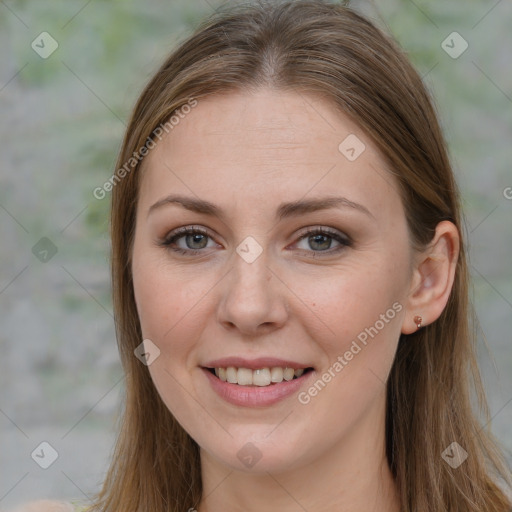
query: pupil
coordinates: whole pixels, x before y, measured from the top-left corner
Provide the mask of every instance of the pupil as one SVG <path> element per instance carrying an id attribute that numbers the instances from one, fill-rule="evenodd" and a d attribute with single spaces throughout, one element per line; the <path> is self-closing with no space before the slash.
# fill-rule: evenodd
<path id="1" fill-rule="evenodd" d="M 202 234 L 195 234 L 191 235 L 187 235 L 187 246 L 192 249 L 196 249 L 203 248 L 206 246 L 206 236 Z M 198 243 L 200 244 L 199 248 L 198 246 L 193 246 L 194 243 Z M 190 245 L 192 245 L 192 246 L 191 248 Z M 200 243 L 203 242 L 202 244 Z"/>
<path id="2" fill-rule="evenodd" d="M 318 234 L 320 235 L 314 235 L 310 237 L 310 246 L 315 249 L 314 244 L 318 243 L 320 244 L 316 246 L 316 249 L 323 250 L 329 249 L 331 240 L 329 236 Z"/>

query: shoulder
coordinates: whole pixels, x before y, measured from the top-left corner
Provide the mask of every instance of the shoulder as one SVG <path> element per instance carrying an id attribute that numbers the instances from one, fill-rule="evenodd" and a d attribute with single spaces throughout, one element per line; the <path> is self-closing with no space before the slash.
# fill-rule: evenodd
<path id="1" fill-rule="evenodd" d="M 86 508 L 81 506 L 75 505 L 69 502 L 60 501 L 52 500 L 39 500 L 24 504 L 19 506 L 10 512 L 79 512 L 86 511 Z"/>

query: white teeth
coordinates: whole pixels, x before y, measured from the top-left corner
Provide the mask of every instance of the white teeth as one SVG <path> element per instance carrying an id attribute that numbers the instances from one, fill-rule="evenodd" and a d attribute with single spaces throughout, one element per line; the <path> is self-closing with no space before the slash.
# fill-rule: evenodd
<path id="1" fill-rule="evenodd" d="M 215 374 L 221 381 L 244 386 L 256 386 L 263 387 L 271 385 L 273 383 L 280 383 L 284 381 L 291 381 L 294 377 L 299 379 L 304 373 L 304 369 L 298 369 L 277 367 L 265 368 L 254 370 L 246 368 L 226 367 L 228 368 L 214 368 Z"/>
<path id="2" fill-rule="evenodd" d="M 253 384 L 257 386 L 266 386 L 270 385 L 271 381 L 271 376 L 269 367 L 263 369 L 259 369 L 252 372 L 252 376 Z M 240 385 L 240 380 L 239 383 Z"/>
<path id="3" fill-rule="evenodd" d="M 237 383 L 237 369 L 233 367 L 228 367 L 226 370 L 226 374 L 227 382 L 232 383 Z"/>
<path id="4" fill-rule="evenodd" d="M 277 383 L 282 382 L 283 378 L 283 369 L 279 367 L 273 367 L 271 370 L 271 381 L 275 383 Z"/>
<path id="5" fill-rule="evenodd" d="M 289 381 L 293 379 L 294 375 L 294 369 L 292 368 L 285 368 L 283 372 L 283 376 L 284 380 Z"/>
<path id="6" fill-rule="evenodd" d="M 237 377 L 237 381 L 239 385 L 252 385 L 253 383 L 253 373 L 251 369 L 243 368 L 239 368 L 238 370 Z"/>

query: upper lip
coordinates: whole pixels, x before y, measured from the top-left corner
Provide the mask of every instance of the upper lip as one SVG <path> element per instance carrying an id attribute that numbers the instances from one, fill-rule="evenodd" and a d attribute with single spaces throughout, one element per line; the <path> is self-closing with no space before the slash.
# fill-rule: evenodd
<path id="1" fill-rule="evenodd" d="M 227 357 L 210 361 L 204 364 L 204 367 L 209 368 L 224 368 L 231 367 L 252 369 L 253 370 L 265 368 L 280 367 L 284 368 L 303 369 L 310 368 L 311 365 L 299 363 L 295 361 L 269 357 L 262 357 L 254 359 L 246 359 L 242 357 Z"/>

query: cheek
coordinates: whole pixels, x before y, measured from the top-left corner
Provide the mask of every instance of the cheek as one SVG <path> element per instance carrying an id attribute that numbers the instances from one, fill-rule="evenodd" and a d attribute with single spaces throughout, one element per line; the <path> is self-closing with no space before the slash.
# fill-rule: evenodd
<path id="1" fill-rule="evenodd" d="M 315 381 L 299 398 L 300 403 L 306 406 L 311 415 L 321 418 L 327 428 L 332 428 L 334 437 L 340 426 L 356 423 L 370 405 L 385 392 L 385 383 L 392 365 L 401 331 L 402 317 L 405 310 L 403 298 L 407 283 L 400 268 L 405 263 L 395 254 L 383 259 L 381 252 L 374 257 L 368 254 L 357 259 L 357 263 L 348 264 L 329 278 L 319 279 L 303 276 L 297 279 L 296 284 L 300 289 L 299 295 L 308 299 L 310 321 L 302 325 L 319 326 L 310 330 L 309 334 L 321 348 L 324 355 Z"/>
<path id="2" fill-rule="evenodd" d="M 206 301 L 201 301 L 208 289 L 203 279 L 194 279 L 163 261 L 160 256 L 143 249 L 139 251 L 135 248 L 132 268 L 134 291 L 143 338 L 151 340 L 160 350 L 159 356 L 148 367 L 153 382 L 161 398 L 180 424 L 189 430 L 199 417 L 206 423 L 208 415 L 184 390 L 184 383 L 189 383 L 191 367 L 189 363 L 195 346 L 191 341 L 199 339 L 207 313 L 205 309 Z"/>
<path id="3" fill-rule="evenodd" d="M 382 334 L 387 336 L 388 331 L 393 330 L 393 335 L 399 332 L 400 313 L 403 309 L 403 300 L 406 281 L 397 270 L 397 264 L 390 258 L 387 264 L 381 256 L 372 262 L 370 258 L 362 258 L 356 263 L 352 262 L 328 275 L 319 273 L 315 276 L 298 273 L 293 276 L 294 290 L 308 307 L 309 325 L 312 339 L 322 340 L 323 349 L 332 357 L 347 349 L 352 340 L 359 338 L 363 343 L 369 329 L 375 334 L 374 327 Z"/>
<path id="4" fill-rule="evenodd" d="M 324 426 L 326 438 L 338 439 L 351 425 L 357 424 L 375 402 L 385 397 L 385 384 L 392 365 L 401 329 L 401 320 L 404 309 L 396 277 L 382 267 L 370 270 L 365 266 L 365 272 L 353 268 L 336 279 L 326 280 L 322 282 L 303 284 L 303 295 L 309 288 L 308 303 L 316 315 L 311 314 L 311 324 L 320 325 L 316 317 L 321 319 L 322 330 L 310 334 L 322 349 L 324 356 L 315 380 L 298 398 L 310 417 L 314 417 Z"/>
<path id="5" fill-rule="evenodd" d="M 165 260 L 165 256 L 148 251 L 135 249 L 132 267 L 135 299 L 144 336 L 161 342 L 165 344 L 172 338 L 171 334 L 180 327 L 182 323 L 197 325 L 198 316 L 196 310 L 200 304 L 201 298 L 205 296 L 209 287 L 207 281 L 194 279 L 185 272 L 170 266 Z"/>

